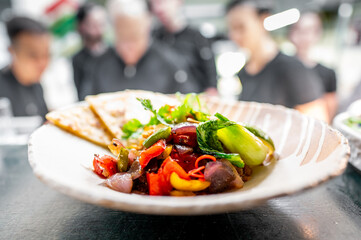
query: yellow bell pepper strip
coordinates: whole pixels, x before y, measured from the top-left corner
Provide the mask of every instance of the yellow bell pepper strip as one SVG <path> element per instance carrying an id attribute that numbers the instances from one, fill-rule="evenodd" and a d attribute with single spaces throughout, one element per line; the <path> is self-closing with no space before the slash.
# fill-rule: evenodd
<path id="1" fill-rule="evenodd" d="M 183 197 L 196 196 L 196 194 L 192 192 L 188 191 L 182 191 L 176 190 L 172 190 L 170 193 L 171 196 L 179 197 Z"/>
<path id="2" fill-rule="evenodd" d="M 177 190 L 186 191 L 191 191 L 193 192 L 200 191 L 204 190 L 210 186 L 210 182 L 206 181 L 196 180 L 187 180 L 180 178 L 178 174 L 174 172 L 173 172 L 170 177 L 170 182 L 173 187 Z"/>
<path id="3" fill-rule="evenodd" d="M 159 140 L 154 144 L 152 146 L 148 148 L 143 151 L 142 152 L 139 158 L 139 162 L 142 168 L 144 169 L 147 165 L 151 159 L 158 156 L 163 153 L 163 152 L 166 148 L 166 143 L 165 139 L 160 139 L 162 140 Z"/>
<path id="4" fill-rule="evenodd" d="M 124 148 L 124 146 L 120 141 L 119 139 L 113 138 L 112 141 L 112 143 L 108 145 L 109 150 L 116 156 L 118 156 L 120 152 L 121 148 Z"/>

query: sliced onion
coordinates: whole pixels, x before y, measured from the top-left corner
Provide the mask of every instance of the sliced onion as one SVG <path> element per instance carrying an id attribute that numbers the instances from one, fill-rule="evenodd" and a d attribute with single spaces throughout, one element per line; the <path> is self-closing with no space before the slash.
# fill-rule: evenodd
<path id="1" fill-rule="evenodd" d="M 132 177 L 131 174 L 123 172 L 122 173 L 118 173 L 112 176 L 105 180 L 105 184 L 110 188 L 116 191 L 122 192 L 125 193 L 129 193 L 132 191 L 133 183 Z"/>

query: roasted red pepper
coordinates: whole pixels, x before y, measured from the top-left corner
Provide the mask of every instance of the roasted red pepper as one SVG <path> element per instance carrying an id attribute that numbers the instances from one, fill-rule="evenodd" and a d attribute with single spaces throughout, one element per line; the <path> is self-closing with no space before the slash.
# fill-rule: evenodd
<path id="1" fill-rule="evenodd" d="M 189 177 L 189 176 L 185 170 L 174 160 L 170 157 L 168 157 L 162 164 L 161 168 L 164 175 L 168 177 L 167 181 L 169 178 L 172 172 L 176 172 L 178 175 L 180 177 L 187 180 L 191 179 Z"/>
<path id="2" fill-rule="evenodd" d="M 100 158 L 99 159 L 99 155 L 95 155 L 94 158 L 93 162 L 94 172 L 100 176 L 100 177 L 107 178 L 117 173 L 117 160 L 111 156 L 105 155 Z"/>
<path id="3" fill-rule="evenodd" d="M 175 172 L 179 175 L 178 176 L 184 179 L 188 180 L 190 179 L 188 175 L 182 167 L 175 161 L 170 157 L 168 157 L 162 164 L 158 171 L 158 173 L 147 173 L 147 177 L 149 189 L 149 194 L 152 195 L 169 195 L 170 192 L 173 188 L 170 182 L 170 177 L 171 173 Z"/>
<path id="4" fill-rule="evenodd" d="M 162 139 L 158 141 L 150 147 L 146 149 L 142 152 L 140 156 L 139 161 L 140 164 L 143 169 L 146 167 L 150 160 L 162 154 L 166 147 L 166 143 L 165 139 Z"/>
<path id="5" fill-rule="evenodd" d="M 149 188 L 149 195 L 163 195 L 162 187 L 160 179 L 160 175 L 155 173 L 147 173 L 146 175 Z"/>

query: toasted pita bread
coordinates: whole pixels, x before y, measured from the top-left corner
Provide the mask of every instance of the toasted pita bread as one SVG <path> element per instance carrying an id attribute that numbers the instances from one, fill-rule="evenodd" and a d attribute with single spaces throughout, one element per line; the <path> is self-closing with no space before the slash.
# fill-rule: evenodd
<path id="1" fill-rule="evenodd" d="M 50 112 L 46 115 L 46 119 L 55 125 L 79 137 L 94 143 L 101 146 L 106 147 L 111 143 L 112 137 L 107 131 L 98 118 L 92 111 L 87 103 L 82 104 Z"/>
<path id="2" fill-rule="evenodd" d="M 156 109 L 165 104 L 175 105 L 179 104 L 177 100 L 173 98 L 163 94 L 139 90 L 127 90 L 121 92 L 107 93 L 86 97 L 86 100 L 95 114 L 100 118 L 103 124 L 112 135 L 115 138 L 121 139 L 123 134 L 122 127 L 125 123 L 131 119 L 135 118 L 144 124 L 148 122 L 153 114 L 145 110 L 141 104 L 136 98 L 150 99 L 153 105 Z"/>

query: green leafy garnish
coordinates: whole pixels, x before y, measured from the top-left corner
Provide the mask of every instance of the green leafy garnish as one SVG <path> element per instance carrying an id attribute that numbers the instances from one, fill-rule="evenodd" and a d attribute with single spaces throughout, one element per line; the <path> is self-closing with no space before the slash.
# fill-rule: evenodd
<path id="1" fill-rule="evenodd" d="M 201 110 L 205 108 L 202 104 L 197 94 L 192 93 L 186 95 L 182 101 L 182 104 L 175 108 L 168 105 L 164 105 L 157 111 L 153 106 L 149 99 L 136 98 L 141 103 L 145 110 L 147 110 L 153 113 L 153 115 L 148 123 L 143 126 L 138 120 L 134 119 L 130 120 L 130 123 L 125 124 L 123 128 L 124 135 L 122 137 L 126 139 L 139 137 L 144 126 L 149 126 L 154 125 L 163 124 L 167 126 L 171 126 L 186 121 L 188 117 L 193 117 L 196 121 L 203 122 L 209 120 L 209 115 Z M 179 94 L 178 93 L 178 98 L 181 98 Z"/>
<path id="2" fill-rule="evenodd" d="M 139 137 L 142 131 L 143 126 L 144 127 L 139 120 L 135 119 L 131 119 L 124 125 L 122 129 L 123 131 L 123 138 L 126 139 L 131 138 L 135 138 Z"/>
<path id="3" fill-rule="evenodd" d="M 181 105 L 179 106 L 171 113 L 174 123 L 178 123 L 185 122 L 187 118 L 187 117 L 191 116 L 196 120 L 200 122 L 203 122 L 209 120 L 209 114 L 205 113 L 203 109 L 207 109 L 206 108 L 202 103 L 198 95 L 194 93 L 189 93 L 191 94 L 187 94 L 183 100 Z M 178 98 L 182 98 L 179 96 L 178 94 Z"/>

